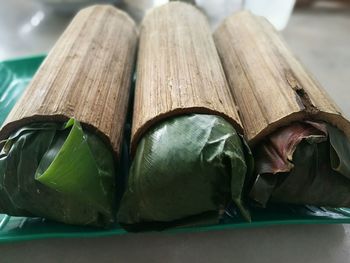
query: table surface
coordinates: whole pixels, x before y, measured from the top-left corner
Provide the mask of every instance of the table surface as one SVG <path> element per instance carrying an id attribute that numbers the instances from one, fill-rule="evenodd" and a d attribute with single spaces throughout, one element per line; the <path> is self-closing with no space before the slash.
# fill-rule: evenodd
<path id="1" fill-rule="evenodd" d="M 350 262 L 350 225 L 292 225 L 247 229 L 240 229 L 199 233 L 185 233 L 173 234 L 159 233 L 133 234 L 102 238 L 76 239 L 54 239 L 0 244 L 0 262 L 7 262 L 153 262 L 281 262 Z M 344 9 L 319 7 L 306 10 L 296 10 L 283 34 L 293 51 L 319 80 L 347 115 L 350 116 L 350 95 L 349 91 L 350 75 L 350 9 Z M 2 1 L 0 11 L 0 60 L 10 58 L 48 52 L 72 17 L 67 14 L 58 14 L 34 1 L 22 0 Z M 211 1 L 198 0 L 203 9 L 207 11 L 213 28 L 226 15 L 240 7 L 239 0 L 217 0 L 214 5 Z M 135 20 L 140 21 L 146 9 L 156 2 L 163 1 L 127 0 L 123 3 L 118 3 L 121 7 L 131 13 Z"/>

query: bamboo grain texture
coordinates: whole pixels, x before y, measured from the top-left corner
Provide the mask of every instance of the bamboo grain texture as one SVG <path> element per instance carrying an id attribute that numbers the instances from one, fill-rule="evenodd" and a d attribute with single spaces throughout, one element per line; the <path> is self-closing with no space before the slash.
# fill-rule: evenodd
<path id="1" fill-rule="evenodd" d="M 172 2 L 154 9 L 148 13 L 141 24 L 134 106 L 131 148 L 134 154 L 139 138 L 153 125 L 169 117 L 182 114 L 197 113 L 215 114 L 223 117 L 231 123 L 240 132 L 242 131 L 239 117 L 214 43 L 208 23 L 204 15 L 196 8 L 188 4 L 177 2 Z"/>
<path id="2" fill-rule="evenodd" d="M 83 9 L 75 17 L 49 53 L 28 87 L 7 118 L 0 133 L 0 138 L 5 139 L 14 131 L 23 125 L 34 122 L 59 121 L 67 121 L 71 116 L 81 122 L 83 126 L 98 134 L 110 145 L 118 158 L 123 134 L 123 129 L 127 112 L 131 79 L 138 34 L 135 24 L 125 13 L 111 6 L 103 5 L 98 5 Z"/>
<path id="3" fill-rule="evenodd" d="M 260 17 L 255 16 L 248 12 L 244 11 L 226 18 L 214 33 L 214 39 L 230 86 L 239 110 L 246 136 L 250 144 L 254 145 L 267 135 L 280 127 L 288 124 L 293 121 L 307 119 L 322 120 L 330 123 L 343 130 L 349 138 L 350 132 L 350 125 L 337 106 L 319 84 L 294 56 L 278 33 L 268 21 Z"/>

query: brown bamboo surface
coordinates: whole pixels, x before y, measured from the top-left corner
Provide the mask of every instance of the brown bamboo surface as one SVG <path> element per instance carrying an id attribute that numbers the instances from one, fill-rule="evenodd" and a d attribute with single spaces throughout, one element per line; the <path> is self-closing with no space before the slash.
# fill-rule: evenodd
<path id="1" fill-rule="evenodd" d="M 65 121 L 72 116 L 79 121 L 86 127 L 97 133 L 110 144 L 118 157 L 128 105 L 130 84 L 134 62 L 134 58 L 138 34 L 134 23 L 129 16 L 113 7 L 106 5 L 98 5 L 84 9 L 78 13 L 52 49 L 34 77 L 30 84 L 7 118 L 0 133 L 0 138 L 5 140 L 11 132 L 28 123 L 47 121 Z"/>
<path id="2" fill-rule="evenodd" d="M 213 35 L 229 83 L 239 109 L 241 119 L 245 130 L 245 134 L 251 146 L 279 127 L 286 125 L 293 121 L 305 119 L 323 120 L 336 126 L 345 132 L 348 137 L 350 133 L 350 125 L 339 109 L 320 85 L 302 65 L 291 52 L 281 37 L 268 21 L 260 17 L 255 16 L 248 12 L 244 11 L 226 18 Z"/>
<path id="3" fill-rule="evenodd" d="M 173 2 L 154 9 L 146 15 L 142 23 L 140 31 L 140 40 L 137 67 L 137 72 L 131 145 L 133 154 L 139 140 L 149 127 L 162 120 L 171 116 L 189 113 L 203 113 L 221 115 L 231 123 L 241 133 L 240 120 L 218 56 L 208 23 L 204 15 L 194 7 L 188 4 L 177 2 Z"/>

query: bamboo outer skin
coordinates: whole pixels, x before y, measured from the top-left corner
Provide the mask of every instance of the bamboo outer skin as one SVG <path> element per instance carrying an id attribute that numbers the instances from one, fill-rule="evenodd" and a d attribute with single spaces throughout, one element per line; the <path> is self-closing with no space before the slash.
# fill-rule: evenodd
<path id="1" fill-rule="evenodd" d="M 319 84 L 294 56 L 278 33 L 268 21 L 260 17 L 255 16 L 248 12 L 244 11 L 226 18 L 214 33 L 214 38 L 226 75 L 239 110 L 240 115 L 248 142 L 253 146 L 267 135 L 280 127 L 288 124 L 293 121 L 308 119 L 325 121 L 334 125 L 343 131 L 349 138 L 350 132 L 350 125 L 339 109 Z"/>
<path id="2" fill-rule="evenodd" d="M 8 116 L 0 132 L 0 139 L 5 139 L 14 131 L 26 124 L 34 122 L 65 121 L 72 117 L 81 122 L 83 126 L 100 135 L 112 148 L 118 159 L 123 135 L 123 129 L 127 112 L 131 79 L 138 34 L 135 24 L 125 13 L 107 5 L 97 5 L 83 9 L 77 14 L 50 52 L 22 96 Z"/>
<path id="3" fill-rule="evenodd" d="M 131 152 L 135 153 L 137 143 L 144 133 L 153 125 L 169 117 L 182 114 L 197 113 L 215 114 L 223 117 L 231 123 L 240 133 L 242 132 L 241 123 L 229 88 L 223 70 L 211 33 L 208 23 L 204 15 L 196 8 L 188 4 L 177 2 L 172 2 L 152 10 L 145 16 L 140 29 L 140 38 L 137 69 L 131 147 Z"/>

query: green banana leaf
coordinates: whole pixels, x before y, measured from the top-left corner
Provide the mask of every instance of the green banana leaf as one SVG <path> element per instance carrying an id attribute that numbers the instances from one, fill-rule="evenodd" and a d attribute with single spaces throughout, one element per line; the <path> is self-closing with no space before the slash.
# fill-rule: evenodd
<path id="1" fill-rule="evenodd" d="M 255 152 L 256 171 L 257 177 L 253 186 L 250 192 L 250 197 L 260 205 L 264 207 L 268 202 L 275 203 L 301 204 L 330 207 L 350 207 L 350 143 L 345 134 L 333 126 L 325 123 L 309 122 L 295 123 L 287 127 L 283 128 L 271 135 L 269 139 L 258 146 Z"/>
<path id="2" fill-rule="evenodd" d="M 217 220 L 219 211 L 223 211 L 232 200 L 245 219 L 250 220 L 249 211 L 244 207 L 242 196 L 246 175 L 248 171 L 245 159 L 249 158 L 248 165 L 252 165 L 251 153 L 233 127 L 221 117 L 210 115 L 194 114 L 174 117 L 163 122 L 150 129 L 143 137 L 138 145 L 135 157 L 132 163 L 125 192 L 121 202 L 118 214 L 118 221 L 124 225 L 130 225 L 151 222 L 167 222 L 189 218 L 192 223 L 194 215 L 209 215 L 205 212 L 213 211 Z M 204 219 L 199 217 L 199 221 Z"/>
<path id="3" fill-rule="evenodd" d="M 69 224 L 98 226 L 99 227 L 106 227 L 115 222 L 115 171 L 113 155 L 109 148 L 95 135 L 82 129 L 78 121 L 71 119 L 66 123 L 33 123 L 19 129 L 6 140 L 0 154 L 0 212 L 15 216 L 30 216 L 41 217 Z"/>

